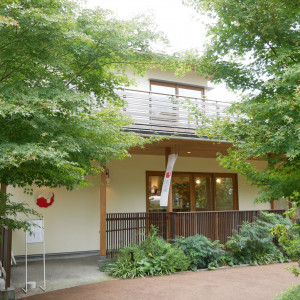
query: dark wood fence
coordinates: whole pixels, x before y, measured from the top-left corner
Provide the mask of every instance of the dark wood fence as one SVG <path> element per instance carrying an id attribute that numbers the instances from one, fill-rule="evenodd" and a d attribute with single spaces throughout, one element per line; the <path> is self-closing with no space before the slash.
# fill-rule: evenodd
<path id="1" fill-rule="evenodd" d="M 145 239 L 145 237 L 149 231 L 151 224 L 159 228 L 159 233 L 163 238 L 167 239 L 167 213 L 110 213 L 106 215 L 106 241 L 107 257 L 112 257 L 116 251 L 125 246 L 128 246 L 132 244 L 139 244 L 139 242 Z"/>
<path id="2" fill-rule="evenodd" d="M 11 260 L 12 234 L 12 230 L 6 227 L 7 226 L 2 226 L 0 233 L 1 234 L 0 239 L 0 266 L 1 276 L 5 281 L 5 289 L 7 289 L 10 287 L 11 277 Z"/>
<path id="3" fill-rule="evenodd" d="M 159 234 L 165 239 L 172 239 L 176 236 L 188 237 L 197 234 L 205 235 L 213 240 L 220 240 L 221 244 L 227 242 L 227 237 L 232 235 L 233 230 L 237 230 L 243 221 L 253 222 L 254 217 L 258 215 L 260 211 L 256 210 L 252 211 L 220 211 L 198 212 L 173 212 L 169 213 L 165 212 L 147 213 L 110 213 L 106 215 L 106 229 L 107 227 L 106 241 L 107 257 L 113 257 L 116 251 L 124 246 L 128 246 L 135 243 L 137 244 L 144 240 L 149 231 L 151 224 L 159 228 Z M 269 212 L 283 214 L 284 210 L 266 210 Z"/>

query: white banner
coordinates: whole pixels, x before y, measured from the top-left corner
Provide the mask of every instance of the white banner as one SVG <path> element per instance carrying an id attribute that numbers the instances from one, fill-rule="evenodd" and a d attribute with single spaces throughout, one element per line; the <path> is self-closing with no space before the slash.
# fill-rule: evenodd
<path id="1" fill-rule="evenodd" d="M 176 160 L 178 156 L 178 154 L 170 154 L 168 157 L 168 162 L 164 178 L 161 194 L 160 202 L 160 206 L 168 206 L 168 201 L 169 191 L 172 175 L 174 165 Z"/>

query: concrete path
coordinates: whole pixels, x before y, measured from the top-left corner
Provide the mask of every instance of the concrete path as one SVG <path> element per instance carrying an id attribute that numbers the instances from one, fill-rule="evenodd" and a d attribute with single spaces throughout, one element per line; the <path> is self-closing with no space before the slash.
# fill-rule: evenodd
<path id="1" fill-rule="evenodd" d="M 93 256 L 84 256 L 83 257 L 77 256 L 72 258 L 46 260 L 46 283 L 47 291 L 52 291 L 83 285 L 109 280 L 114 280 L 114 278 L 109 276 L 105 273 L 99 271 L 98 263 L 99 255 Z M 25 295 L 21 288 L 25 287 L 25 263 L 18 263 L 18 267 L 12 267 L 12 282 L 16 295 L 16 299 L 20 299 L 32 295 L 44 293 L 38 287 L 44 285 L 43 280 L 43 265 L 42 261 L 30 261 L 28 264 L 28 281 L 35 281 L 37 284 L 37 288 L 30 290 Z"/>
<path id="2" fill-rule="evenodd" d="M 288 288 L 292 284 L 296 285 L 300 283 L 300 279 L 295 278 L 285 267 L 291 266 L 292 262 L 287 264 L 277 264 L 262 266 L 256 266 L 221 269 L 213 271 L 207 271 L 187 272 L 165 276 L 109 281 L 97 283 L 65 289 L 33 296 L 26 298 L 29 300 L 69 300 L 95 299 L 112 300 L 136 300 L 140 299 L 145 300 L 162 299 L 181 300 L 185 299 L 225 300 L 270 300 L 274 298 L 277 293 Z"/>

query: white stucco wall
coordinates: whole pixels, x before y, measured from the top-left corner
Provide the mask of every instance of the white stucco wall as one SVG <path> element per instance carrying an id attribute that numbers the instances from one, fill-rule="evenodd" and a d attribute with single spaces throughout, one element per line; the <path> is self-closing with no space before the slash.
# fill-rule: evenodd
<path id="1" fill-rule="evenodd" d="M 57 189 L 53 189 L 55 196 L 54 203 L 50 206 L 46 208 L 40 208 L 35 204 L 34 197 L 23 193 L 23 189 L 13 189 L 8 186 L 8 192 L 12 194 L 15 201 L 26 202 L 33 208 L 43 215 L 45 224 L 46 253 L 52 253 L 95 250 L 99 250 L 99 232 L 100 216 L 99 212 L 100 208 L 100 183 L 93 179 L 94 185 L 77 190 L 71 191 L 61 188 Z M 25 233 L 22 231 L 15 231 L 13 234 L 13 251 L 14 255 L 23 255 L 25 252 Z M 42 253 L 42 244 L 31 244 L 28 248 L 29 254 L 33 254 Z M 34 188 L 35 192 L 38 188 Z"/>
<path id="2" fill-rule="evenodd" d="M 127 158 L 120 162 L 114 161 L 109 164 L 111 183 L 107 190 L 108 199 L 107 208 L 107 212 L 141 212 L 146 210 L 146 171 L 164 171 L 165 165 L 165 156 L 138 155 L 134 155 L 130 158 Z M 229 171 L 219 166 L 215 158 L 210 158 L 178 157 L 174 167 L 174 172 L 195 172 L 226 173 Z M 238 175 L 239 210 L 243 210 L 270 209 L 270 203 L 258 204 L 254 204 L 253 201 L 257 194 L 257 188 L 246 183 L 245 177 Z M 263 167 L 265 162 L 255 162 L 258 167 Z"/>
<path id="3" fill-rule="evenodd" d="M 33 208 L 43 214 L 45 221 L 45 229 L 46 253 L 52 253 L 82 251 L 98 250 L 100 248 L 99 241 L 100 213 L 100 182 L 93 178 L 93 186 L 83 188 L 78 190 L 70 191 L 61 188 L 53 190 L 55 194 L 55 199 L 54 204 L 46 208 L 40 208 L 35 204 L 34 197 L 23 194 L 23 189 L 13 189 L 9 188 L 8 191 L 14 195 L 13 199 L 17 201 L 25 201 Z M 107 188 L 107 212 L 142 212 L 146 211 L 146 171 L 164 171 L 165 165 L 165 157 L 152 155 L 134 155 L 121 161 L 113 161 L 108 166 L 110 173 L 110 184 Z M 184 172 L 229 172 L 218 165 L 216 159 L 208 158 L 178 157 L 173 171 Z M 242 176 L 238 176 L 239 210 L 267 209 L 271 208 L 269 204 L 264 204 L 254 205 L 253 201 L 257 192 L 256 188 L 246 184 L 245 180 Z M 17 231 L 13 233 L 13 251 L 15 255 L 22 255 L 25 251 L 25 234 L 21 231 Z M 42 246 L 38 244 L 36 245 L 29 245 L 29 254 L 42 253 Z M 256 162 L 254 163 L 263 166 L 264 162 Z"/>

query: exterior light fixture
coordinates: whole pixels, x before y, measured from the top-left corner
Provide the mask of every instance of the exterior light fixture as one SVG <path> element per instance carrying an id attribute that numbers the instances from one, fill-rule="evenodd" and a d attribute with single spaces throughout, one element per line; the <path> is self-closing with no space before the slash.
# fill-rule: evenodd
<path id="1" fill-rule="evenodd" d="M 190 150 L 189 152 L 188 150 L 187 154 L 191 154 Z"/>
<path id="2" fill-rule="evenodd" d="M 217 178 L 216 181 L 217 183 L 221 183 L 222 182 L 221 178 Z"/>
<path id="3" fill-rule="evenodd" d="M 196 185 L 197 183 L 199 185 L 201 182 L 200 178 L 199 180 L 198 178 L 196 181 Z"/>

